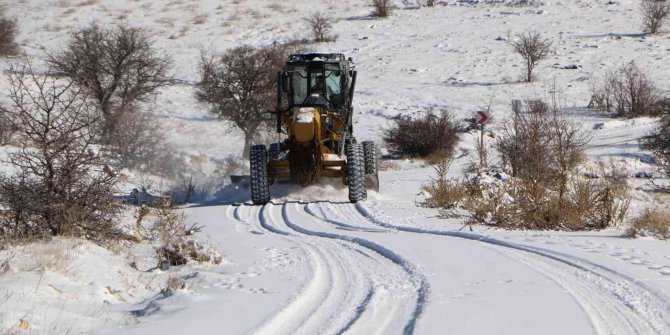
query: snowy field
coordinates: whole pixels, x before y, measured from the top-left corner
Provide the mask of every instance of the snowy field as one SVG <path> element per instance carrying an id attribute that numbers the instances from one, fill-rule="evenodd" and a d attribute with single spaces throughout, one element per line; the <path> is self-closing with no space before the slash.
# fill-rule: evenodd
<path id="1" fill-rule="evenodd" d="M 597 334 L 670 334 L 670 243 L 649 238 L 623 239 L 626 224 L 598 232 L 505 231 L 482 227 L 464 228 L 463 219 L 439 219 L 436 211 L 415 205 L 423 198 L 421 187 L 430 181 L 432 169 L 420 161 L 405 160 L 380 173 L 382 192 L 369 194 L 369 201 L 352 206 L 342 185 L 326 183 L 301 189 L 283 184 L 272 188 L 274 203 L 261 207 L 249 205 L 249 191 L 228 186 L 205 202 L 185 207 L 188 222 L 205 226 L 199 237 L 219 250 L 226 260 L 219 266 L 186 265 L 163 271 L 156 269 L 150 245 L 123 245 L 110 251 L 88 242 L 66 238 L 0 251 L 0 286 L 0 334 Z M 219 52 L 243 44 L 258 46 L 310 37 L 302 19 L 317 10 L 325 11 L 339 20 L 334 26 L 337 42 L 309 46 L 313 51 L 340 52 L 354 58 L 358 72 L 354 127 L 358 140 L 378 140 L 392 117 L 432 106 L 448 107 L 460 119 L 472 117 L 474 112 L 490 104 L 494 120 L 489 129 L 494 136 L 502 121 L 512 116 L 511 99 L 547 98 L 555 90 L 571 119 L 592 135 L 587 153 L 592 162 L 616 165 L 627 173 L 633 196 L 631 217 L 650 207 L 670 208 L 669 198 L 647 191 L 649 180 L 633 177 L 641 171 L 659 175 L 637 141 L 654 128 L 656 118 L 616 119 L 587 109 L 593 85 L 608 71 L 632 62 L 648 72 L 661 89 L 670 90 L 670 71 L 666 70 L 670 51 L 670 34 L 642 35 L 638 0 L 546 0 L 531 6 L 507 6 L 504 1 L 441 1 L 433 8 L 421 7 L 410 1 L 400 2 L 390 19 L 371 18 L 371 8 L 363 0 L 245 0 L 205 1 L 15 0 L 7 7 L 8 15 L 18 19 L 21 47 L 36 58 L 63 46 L 71 31 L 92 23 L 125 23 L 150 30 L 158 47 L 172 56 L 174 73 L 180 84 L 161 89 L 152 113 L 160 122 L 167 138 L 193 170 L 208 176 L 213 162 L 241 154 L 242 134 L 209 115 L 194 97 L 200 50 Z M 523 62 L 504 40 L 532 28 L 553 42 L 554 52 L 538 65 L 536 82 L 522 84 Z M 463 135 L 450 175 L 460 177 L 464 167 L 476 157 L 472 144 L 478 133 Z M 176 290 L 165 290 L 169 278 L 181 278 L 186 285 Z"/>

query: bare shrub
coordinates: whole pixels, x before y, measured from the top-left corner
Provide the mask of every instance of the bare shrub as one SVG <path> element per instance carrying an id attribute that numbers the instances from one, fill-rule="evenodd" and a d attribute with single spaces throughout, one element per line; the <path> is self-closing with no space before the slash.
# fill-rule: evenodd
<path id="1" fill-rule="evenodd" d="M 374 12 L 373 12 L 375 16 L 382 18 L 385 18 L 391 15 L 392 11 L 392 0 L 371 0 L 371 4 L 373 8 Z"/>
<path id="2" fill-rule="evenodd" d="M 641 215 L 633 219 L 632 226 L 627 230 L 626 234 L 628 237 L 649 236 L 661 239 L 670 239 L 670 212 L 659 210 L 652 210 L 646 209 Z"/>
<path id="3" fill-rule="evenodd" d="M 0 233 L 3 237 L 16 238 L 50 235 L 62 235 L 79 236 L 102 242 L 119 237 L 114 222 L 120 207 L 112 198 L 118 179 L 116 174 L 109 169 L 107 160 L 94 145 L 92 130 L 99 121 L 98 115 L 86 99 L 86 95 L 69 80 L 55 80 L 49 68 L 44 76 L 35 74 L 29 62 L 20 68 L 12 68 L 8 76 L 11 105 L 5 110 L 21 139 L 21 150 L 10 154 L 5 163 L 17 170 L 13 175 L 0 177 L 0 204 L 10 212 L 10 216 L 2 219 Z"/>
<path id="4" fill-rule="evenodd" d="M 0 57 L 12 56 L 19 53 L 19 48 L 15 41 L 18 31 L 17 23 L 15 20 L 4 17 L 4 9 L 0 8 Z"/>
<path id="5" fill-rule="evenodd" d="M 435 152 L 442 151 L 448 154 L 452 154 L 460 136 L 461 127 L 453 119 L 448 111 L 444 109 L 430 108 L 420 112 L 418 116 L 413 118 L 409 116 L 400 116 L 394 119 L 394 125 L 385 131 L 383 137 L 391 152 L 397 155 L 415 157 L 426 157 Z"/>
<path id="6" fill-rule="evenodd" d="M 643 0 L 641 3 L 641 10 L 643 18 L 643 29 L 645 33 L 654 34 L 658 33 L 670 14 L 670 2 L 663 0 Z"/>
<path id="7" fill-rule="evenodd" d="M 434 158 L 434 164 L 432 165 L 435 175 L 432 179 L 431 183 L 423 186 L 423 190 L 429 193 L 430 197 L 424 201 L 424 205 L 428 207 L 439 208 L 442 210 L 442 214 L 449 216 L 447 212 L 456 208 L 467 195 L 468 191 L 466 184 L 458 180 L 452 178 L 448 178 L 449 169 L 453 161 L 452 155 L 442 153 L 440 159 Z"/>
<path id="8" fill-rule="evenodd" d="M 494 184 L 484 182 L 480 174 L 469 181 L 468 196 L 464 199 L 465 208 L 473 212 L 470 221 L 510 229 L 569 230 L 567 231 L 603 229 L 623 221 L 627 212 L 629 201 L 626 193 L 626 189 L 608 179 L 592 180 L 573 178 L 562 197 L 554 190 L 542 186 L 532 181 L 512 177 Z"/>
<path id="9" fill-rule="evenodd" d="M 332 34 L 332 27 L 333 19 L 325 13 L 321 12 L 315 12 L 310 16 L 304 19 L 308 24 L 313 34 L 315 42 L 333 42 L 337 40 L 337 36 Z"/>
<path id="10" fill-rule="evenodd" d="M 670 110 L 670 98 L 661 94 L 655 85 L 649 78 L 649 76 L 634 64 L 627 64 L 620 68 L 607 73 L 603 82 L 593 89 L 590 106 L 604 112 L 614 113 L 618 116 L 625 117 L 636 117 L 644 115 L 658 115 Z"/>
<path id="11" fill-rule="evenodd" d="M 157 165 L 158 161 L 164 159 L 166 154 L 172 153 L 163 140 L 163 136 L 160 125 L 146 112 L 132 107 L 130 111 L 120 112 L 116 119 L 116 125 L 108 138 L 109 151 L 117 164 L 121 167 L 136 168 L 142 164 Z M 156 173 L 160 175 L 165 176 L 162 172 L 157 169 Z"/>
<path id="12" fill-rule="evenodd" d="M 228 120 L 244 133 L 244 144 L 243 155 L 248 157 L 250 147 L 255 137 L 265 130 L 270 128 L 271 124 L 262 118 L 262 113 L 271 108 L 276 102 L 277 73 L 283 68 L 286 50 L 282 47 L 275 46 L 260 48 L 242 46 L 230 50 L 222 55 L 216 56 L 201 55 L 200 70 L 200 81 L 196 87 L 196 97 L 199 101 L 207 104 L 211 107 L 210 113 L 224 120 Z"/>
<path id="13" fill-rule="evenodd" d="M 551 106 L 539 100 L 533 100 L 526 103 L 527 109 L 525 113 L 517 113 L 513 121 L 506 124 L 499 133 L 494 147 L 502 161 L 502 167 L 510 176 L 501 172 L 491 173 L 481 172 L 468 181 L 468 195 L 463 202 L 465 207 L 473 213 L 470 221 L 512 229 L 579 230 L 602 229 L 623 221 L 627 212 L 629 202 L 625 177 L 614 169 L 608 170 L 604 168 L 600 179 L 585 179 L 578 174 L 578 168 L 584 159 L 584 151 L 590 137 L 563 117 L 556 106 Z"/>
<path id="14" fill-rule="evenodd" d="M 643 149 L 652 151 L 660 167 L 666 174 L 670 176 L 670 114 L 666 114 L 660 119 L 659 124 L 655 130 L 641 139 Z"/>
<path id="15" fill-rule="evenodd" d="M 112 141 L 111 137 L 116 134 L 119 123 L 126 113 L 133 111 L 138 103 L 145 102 L 161 87 L 171 83 L 168 73 L 171 62 L 168 57 L 155 49 L 151 37 L 141 28 L 132 28 L 121 25 L 112 27 L 103 27 L 95 23 L 86 28 L 73 32 L 67 45 L 63 51 L 49 55 L 49 62 L 59 74 L 68 77 L 94 100 L 103 118 L 103 124 L 101 128 L 101 135 L 104 142 Z"/>
<path id="16" fill-rule="evenodd" d="M 538 62 L 546 58 L 550 52 L 552 43 L 547 39 L 543 38 L 539 32 L 533 31 L 527 31 L 517 35 L 515 40 L 509 42 L 516 53 L 524 58 L 526 71 L 525 81 L 530 83 L 533 79 L 533 72 Z"/>
<path id="17" fill-rule="evenodd" d="M 540 101 L 528 101 L 526 113 L 517 113 L 512 121 L 505 124 L 497 137 L 494 147 L 501 159 L 503 168 L 512 176 L 531 181 L 541 186 L 557 190 L 561 196 L 565 191 L 569 180 L 575 169 L 584 160 L 584 151 L 589 139 L 588 134 L 583 133 L 579 128 L 561 115 L 560 111 L 553 108 L 549 111 L 548 105 Z"/>
<path id="18" fill-rule="evenodd" d="M 435 0 L 426 0 L 425 2 L 425 6 L 429 7 L 433 7 L 435 4 Z"/>
<path id="19" fill-rule="evenodd" d="M 191 236 L 202 229 L 195 224 L 188 228 L 185 226 L 186 216 L 175 208 L 170 200 L 165 200 L 156 207 L 153 213 L 155 220 L 151 230 L 154 237 L 159 241 L 160 245 L 156 250 L 160 267 L 164 267 L 172 265 L 183 265 L 190 261 L 220 264 L 224 258 L 214 249 L 210 246 L 199 242 Z"/>

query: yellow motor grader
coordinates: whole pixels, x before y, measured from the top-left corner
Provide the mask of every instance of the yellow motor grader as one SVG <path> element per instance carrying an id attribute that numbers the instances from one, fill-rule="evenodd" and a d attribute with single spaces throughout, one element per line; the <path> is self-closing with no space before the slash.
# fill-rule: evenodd
<path id="1" fill-rule="evenodd" d="M 278 137 L 277 142 L 270 144 L 268 149 L 265 145 L 253 145 L 250 150 L 250 176 L 251 196 L 253 204 L 265 204 L 271 200 L 270 187 L 277 179 L 286 178 L 297 184 L 305 186 L 316 182 L 322 177 L 340 178 L 349 188 L 349 200 L 353 203 L 367 199 L 367 188 L 379 190 L 378 169 L 378 149 L 373 141 L 358 143 L 353 135 L 353 111 L 352 102 L 356 80 L 356 71 L 351 58 L 347 59 L 341 54 L 308 53 L 291 55 L 286 63 L 282 72 L 278 74 L 277 95 L 277 108 L 272 113 L 275 119 Z"/>

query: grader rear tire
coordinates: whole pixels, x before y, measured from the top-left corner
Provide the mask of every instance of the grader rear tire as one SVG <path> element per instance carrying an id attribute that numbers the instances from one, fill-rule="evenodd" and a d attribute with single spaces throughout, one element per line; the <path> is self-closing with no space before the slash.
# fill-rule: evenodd
<path id="1" fill-rule="evenodd" d="M 253 204 L 258 205 L 264 205 L 268 203 L 270 199 L 268 169 L 268 154 L 265 145 L 253 145 L 250 150 L 250 175 L 251 197 Z"/>
<path id="2" fill-rule="evenodd" d="M 362 145 L 353 143 L 348 145 L 346 149 L 347 165 L 347 176 L 349 187 L 349 199 L 351 203 L 356 203 L 367 199 L 367 193 L 365 181 L 365 169 L 364 150 Z"/>
<path id="3" fill-rule="evenodd" d="M 364 151 L 365 170 L 366 180 L 366 187 L 377 192 L 379 191 L 379 179 L 378 175 L 379 165 L 379 151 L 377 145 L 372 141 L 364 141 L 362 143 Z"/>

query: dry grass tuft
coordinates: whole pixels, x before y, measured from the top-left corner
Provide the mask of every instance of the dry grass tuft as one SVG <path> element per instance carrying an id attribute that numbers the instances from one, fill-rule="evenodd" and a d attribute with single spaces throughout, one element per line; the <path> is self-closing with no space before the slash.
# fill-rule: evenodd
<path id="1" fill-rule="evenodd" d="M 631 228 L 626 232 L 626 236 L 631 237 L 646 236 L 650 236 L 661 239 L 670 239 L 670 211 L 656 210 L 651 210 L 647 209 L 643 214 L 633 220 Z"/>

